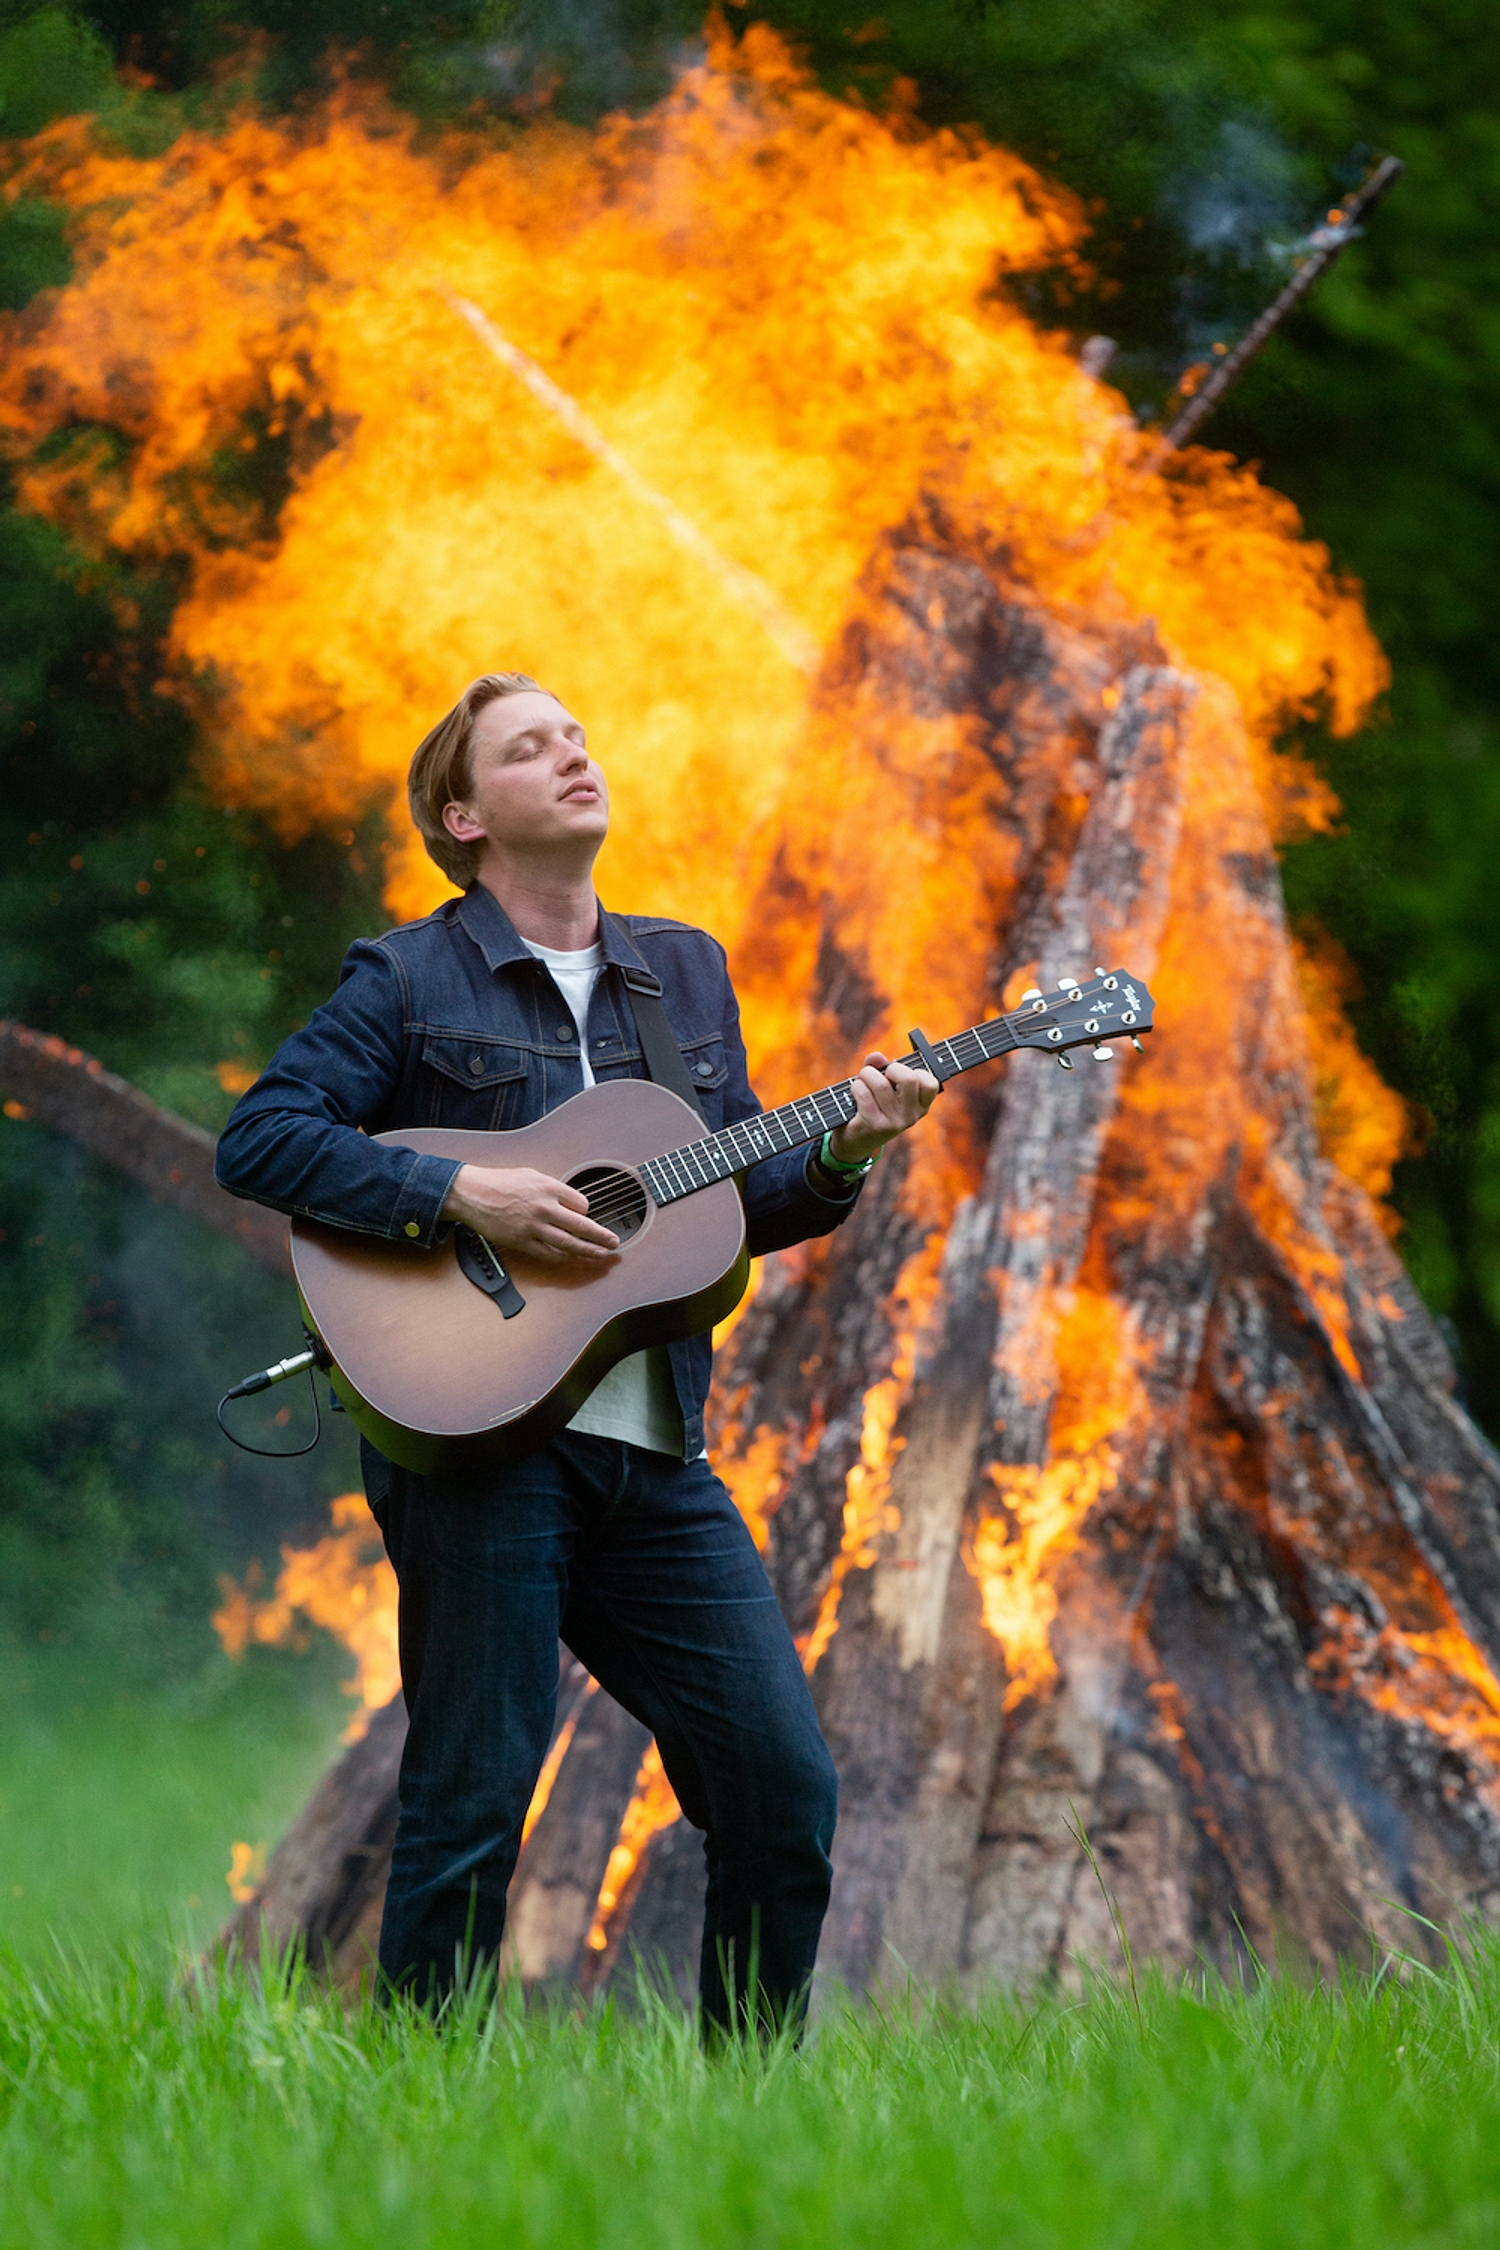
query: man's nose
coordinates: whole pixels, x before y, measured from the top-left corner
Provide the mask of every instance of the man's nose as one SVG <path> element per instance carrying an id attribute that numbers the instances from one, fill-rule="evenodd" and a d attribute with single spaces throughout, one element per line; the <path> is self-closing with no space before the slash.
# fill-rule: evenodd
<path id="1" fill-rule="evenodd" d="M 559 764 L 562 770 L 569 770 L 588 765 L 588 753 L 586 747 L 578 743 L 570 737 L 559 734 L 554 739 L 562 753 L 559 759 Z"/>

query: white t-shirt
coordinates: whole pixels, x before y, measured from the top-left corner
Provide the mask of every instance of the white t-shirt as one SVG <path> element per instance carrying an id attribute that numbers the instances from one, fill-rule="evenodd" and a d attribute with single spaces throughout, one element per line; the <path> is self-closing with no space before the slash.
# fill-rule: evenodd
<path id="1" fill-rule="evenodd" d="M 627 1357 L 609 1372 L 567 1426 L 572 1430 L 618 1439 L 681 1458 L 684 1439 L 683 1423 L 666 1347 L 653 1347 Z M 590 999 L 604 962 L 601 944 L 577 951 L 561 951 L 523 939 L 531 953 L 547 967 L 569 1007 L 577 1029 L 583 1087 L 595 1084 L 588 1051 L 587 1028 Z"/>

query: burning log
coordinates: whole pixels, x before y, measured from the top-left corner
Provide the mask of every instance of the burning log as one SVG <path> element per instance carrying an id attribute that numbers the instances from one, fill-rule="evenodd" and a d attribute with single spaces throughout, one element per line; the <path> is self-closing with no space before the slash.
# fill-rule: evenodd
<path id="1" fill-rule="evenodd" d="M 773 1520 L 773 1569 L 808 1629 L 805 1547 L 858 1543 L 817 1685 L 844 1792 L 824 1968 L 859 1986 L 893 1971 L 944 1980 L 1033 1975 L 1111 1946 L 1104 1906 L 1066 1818 L 1085 1821 L 1138 1949 L 1174 1961 L 1291 1944 L 1327 1965 L 1366 1939 L 1413 1944 L 1402 1907 L 1439 1919 L 1497 1892 L 1499 1464 L 1455 1403 L 1448 1355 L 1360 1192 L 1320 1157 L 1299 998 L 1274 857 L 1238 718 L 1219 690 L 1137 662 L 1104 695 L 1078 827 L 1042 839 L 1001 953 L 1002 970 L 1039 961 L 1039 980 L 1126 952 L 1153 981 L 1164 1031 L 1148 1061 L 1076 1083 L 1007 1068 L 977 1193 L 954 1214 L 934 1303 L 903 1338 L 898 1291 L 878 1363 L 899 1371 L 897 1409 L 882 1449 L 856 1423 L 852 1387 L 820 1374 L 802 1401 L 786 1397 L 787 1369 L 822 1354 L 829 1276 L 765 1293 L 731 1343 L 738 1425 L 828 1433 L 787 1482 Z M 988 608 L 1014 643 L 1003 607 L 950 559 L 918 554 L 905 563 L 909 618 Z M 888 1218 L 872 1205 L 827 1263 L 866 1261 L 873 1296 Z M 1050 688 L 1088 720 L 1087 666 L 1052 633 Z M 917 626 L 903 635 L 909 699 L 952 664 Z M 879 1508 L 851 1525 L 851 1503 L 871 1472 L 883 1479 Z M 1023 774 L 1026 746 L 997 728 L 993 753 Z M 976 712 L 995 702 L 981 666 L 969 686 Z"/>
<path id="2" fill-rule="evenodd" d="M 221 1935 L 220 1944 L 237 1956 L 257 1959 L 263 1950 L 280 1954 L 293 1945 L 304 1949 L 313 1964 L 344 1955 L 358 1961 L 373 1958 L 396 1821 L 396 1783 L 406 1731 L 405 1708 L 398 1696 L 374 1714 L 362 1738 L 350 1745 L 316 1786 L 310 1799 L 271 1857 L 264 1882 L 236 1912 Z"/>
<path id="3" fill-rule="evenodd" d="M 893 1975 L 974 1986 L 1111 1954 L 1107 1912 L 1071 1824 L 1082 1821 L 1138 1950 L 1172 1962 L 1294 1951 L 1327 1965 L 1370 1942 L 1421 1945 L 1420 1925 L 1500 1898 L 1500 1464 L 1456 1403 L 1448 1355 L 1361 1190 L 1320 1153 L 1305 1017 L 1262 800 L 1234 702 L 1216 683 L 1174 670 L 1145 632 L 1060 622 L 992 562 L 913 540 L 895 549 L 825 691 L 845 715 L 862 696 L 889 719 L 957 716 L 1000 781 L 1016 852 L 1009 912 L 992 934 L 995 997 L 1120 957 L 1153 979 L 1161 1026 L 1150 1058 L 1053 1073 L 1026 1056 L 945 1095 L 947 1160 L 905 1143 L 839 1237 L 773 1259 L 720 1357 L 716 1459 L 764 1544 L 775 1587 L 805 1649 L 844 1788 L 824 1970 L 861 1988 Z M 642 1953 L 688 1981 L 703 1879 L 696 1840 L 651 1783 L 640 1727 L 574 1683 L 513 1889 L 509 1962 L 527 1981 L 598 1986 Z M 318 1937 L 346 1979 L 368 1963 L 378 1885 L 371 1852 L 353 1918 L 350 1861 L 391 1824 L 351 1782 L 357 1760 L 388 1773 L 397 1722 L 388 1715 L 342 1766 L 350 1816 L 309 1880 L 318 1798 L 271 1867 L 259 1907 L 274 1930 Z M 882 997 L 842 954 L 837 924 L 821 930 L 822 996 L 855 1043 L 881 1020 Z M 769 880 L 814 920 L 823 912 L 808 870 L 780 865 Z"/>
<path id="4" fill-rule="evenodd" d="M 256 1262 L 285 1277 L 291 1274 L 287 1223 L 280 1215 L 237 1200 L 218 1187 L 214 1177 L 214 1136 L 163 1109 L 99 1061 L 57 1037 L 16 1023 L 0 1021 L 0 1088 L 7 1116 L 38 1121 L 60 1132 L 147 1189 L 155 1199 L 181 1208 L 237 1242 Z"/>

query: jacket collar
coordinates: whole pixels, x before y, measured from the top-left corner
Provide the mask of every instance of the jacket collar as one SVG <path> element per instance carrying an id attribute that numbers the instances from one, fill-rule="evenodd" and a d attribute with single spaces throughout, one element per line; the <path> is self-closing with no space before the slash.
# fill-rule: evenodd
<path id="1" fill-rule="evenodd" d="M 481 882 L 473 883 L 458 903 L 458 916 L 468 934 L 481 951 L 491 972 L 514 962 L 532 962 L 535 958 L 494 896 Z M 655 987 L 657 981 L 646 968 L 622 923 L 600 907 L 600 932 L 605 962 Z"/>

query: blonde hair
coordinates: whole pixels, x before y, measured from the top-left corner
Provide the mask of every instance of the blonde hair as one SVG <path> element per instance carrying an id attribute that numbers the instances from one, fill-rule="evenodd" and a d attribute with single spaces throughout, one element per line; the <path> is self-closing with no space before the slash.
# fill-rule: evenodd
<path id="1" fill-rule="evenodd" d="M 470 753 L 474 724 L 480 711 L 493 701 L 524 692 L 546 692 L 533 677 L 519 673 L 493 673 L 480 676 L 469 684 L 451 710 L 425 735 L 413 755 L 408 772 L 408 797 L 412 816 L 429 856 L 455 885 L 466 890 L 477 878 L 482 847 L 454 838 L 441 818 L 447 803 L 469 796 L 472 786 Z"/>

